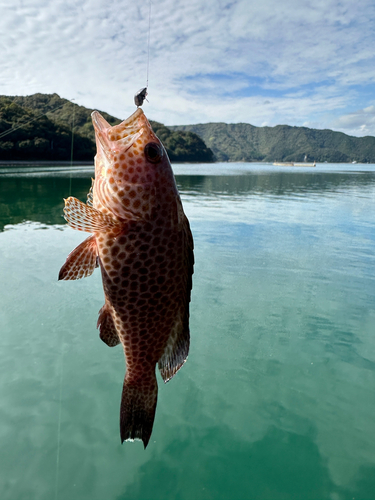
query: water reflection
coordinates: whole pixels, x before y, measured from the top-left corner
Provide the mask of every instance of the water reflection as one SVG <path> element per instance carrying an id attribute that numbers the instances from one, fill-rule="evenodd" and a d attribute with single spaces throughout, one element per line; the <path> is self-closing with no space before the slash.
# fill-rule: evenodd
<path id="1" fill-rule="evenodd" d="M 375 355 L 374 329 L 375 227 L 373 216 L 374 172 L 336 172 L 323 172 L 246 172 L 242 175 L 208 175 L 176 176 L 195 236 L 196 258 L 191 314 L 192 347 L 186 366 L 169 385 L 160 384 L 158 407 L 152 441 L 145 452 L 139 443 L 120 446 L 118 436 L 118 409 L 124 364 L 121 348 L 109 349 L 100 341 L 95 327 L 98 313 L 104 301 L 99 271 L 83 281 L 57 283 L 57 273 L 67 255 L 85 236 L 62 225 L 62 199 L 70 194 L 84 200 L 91 183 L 90 174 L 42 176 L 7 175 L 0 178 L 0 228 L 13 223 L 0 234 L 0 265 L 2 345 L 0 392 L 0 434 L 2 448 L 9 451 L 0 458 L 4 480 L 0 488 L 0 498 L 99 500 L 104 498 L 131 499 L 308 499 L 330 500 L 371 499 L 374 491 L 375 451 L 374 413 Z"/>
<path id="2" fill-rule="evenodd" d="M 182 190 L 191 193 L 203 193 L 212 196 L 219 194 L 230 195 L 239 195 L 259 193 L 270 194 L 276 196 L 285 196 L 291 194 L 312 193 L 320 193 L 333 192 L 346 189 L 353 187 L 375 187 L 375 172 L 363 172 L 350 175 L 341 172 L 329 173 L 306 174 L 300 173 L 288 173 L 280 172 L 278 173 L 267 173 L 236 176 L 177 176 L 177 181 Z"/>
<path id="3" fill-rule="evenodd" d="M 48 177 L 47 176 L 39 177 L 12 176 L 0 177 L 0 231 L 8 224 L 16 224 L 26 221 L 36 221 L 46 224 L 60 224 L 65 223 L 62 214 L 64 204 L 63 199 L 71 195 L 85 201 L 91 184 L 90 175 L 85 174 L 83 177 L 76 177 L 71 179 L 69 175 Z"/>
<path id="4" fill-rule="evenodd" d="M 247 173 L 247 175 L 217 175 L 213 176 L 197 175 L 177 175 L 176 180 L 181 193 L 189 197 L 200 196 L 206 196 L 209 202 L 210 198 L 226 197 L 239 198 L 245 196 L 264 195 L 273 197 L 302 196 L 307 194 L 321 196 L 351 189 L 356 189 L 360 192 L 364 190 L 374 189 L 375 183 L 375 171 L 350 173 L 340 172 L 324 173 L 320 172 L 314 173 L 270 172 L 265 171 L 261 173 Z M 62 216 L 63 198 L 74 196 L 85 202 L 90 186 L 94 170 L 90 167 L 86 169 L 81 168 L 60 170 L 42 169 L 35 170 L 25 169 L 0 169 L 0 232 L 8 224 L 15 224 L 25 221 L 37 221 L 47 224 L 58 224 L 63 222 Z"/>
<path id="5" fill-rule="evenodd" d="M 141 467 L 137 477 L 116 500 L 135 500 L 141 498 L 164 500 L 172 490 L 175 498 L 188 500 L 192 498 L 223 500 L 234 499 L 238 500 L 293 499 L 297 500 L 306 499 L 317 500 L 330 499 L 337 489 L 330 479 L 324 459 L 320 455 L 318 447 L 309 437 L 271 427 L 262 439 L 254 443 L 245 442 L 233 433 L 229 427 L 215 426 L 212 422 L 211 426 L 203 428 L 199 436 L 186 436 L 183 440 L 177 428 L 172 431 L 170 447 L 165 449 L 162 456 L 157 456 Z M 177 454 L 183 463 L 192 464 L 187 474 L 186 469 L 179 467 L 173 459 Z M 159 482 L 163 485 L 159 490 L 154 488 Z M 191 445 L 193 439 L 198 440 L 196 447 Z"/>

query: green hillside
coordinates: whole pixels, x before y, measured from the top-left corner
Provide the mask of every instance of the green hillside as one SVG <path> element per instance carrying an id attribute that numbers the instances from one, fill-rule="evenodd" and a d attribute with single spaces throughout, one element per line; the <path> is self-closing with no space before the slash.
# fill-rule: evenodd
<path id="1" fill-rule="evenodd" d="M 66 99 L 62 99 L 56 94 L 36 94 L 29 96 L 0 96 L 0 160 L 71 160 L 71 148 L 72 128 L 74 124 L 73 160 L 93 161 L 96 150 L 94 129 L 92 125 L 91 114 L 93 110 L 77 105 Z M 150 120 L 155 132 L 160 137 L 172 162 L 209 162 L 214 161 L 212 151 L 208 149 L 201 138 L 192 132 L 173 131 L 161 124 Z M 119 123 L 121 120 L 104 112 L 100 111 L 106 120 L 112 125 Z"/>
<path id="2" fill-rule="evenodd" d="M 63 160 L 68 161 L 71 157 L 72 138 L 71 125 L 61 122 L 55 122 L 48 114 L 43 114 L 29 107 L 24 107 L 16 102 L 14 98 L 0 96 L 0 160 Z M 95 145 L 92 140 L 75 132 L 74 141 L 74 160 L 85 160 L 92 159 L 95 154 Z"/>
<path id="3" fill-rule="evenodd" d="M 250 161 L 289 161 L 302 162 L 305 158 L 309 161 L 324 162 L 354 162 L 375 163 L 375 137 L 357 138 L 338 132 L 280 125 L 273 127 L 256 127 L 246 123 L 230 124 L 220 123 L 174 126 L 169 126 L 150 120 L 154 130 L 165 146 L 172 162 Z M 35 94 L 30 96 L 0 96 L 0 160 L 62 160 L 69 161 L 71 157 L 72 129 L 74 120 L 73 160 L 92 161 L 96 151 L 94 132 L 91 120 L 92 110 L 63 99 L 56 94 Z M 119 123 L 119 119 L 101 111 L 106 120 L 113 125 Z"/>
<path id="4" fill-rule="evenodd" d="M 235 124 L 215 123 L 202 124 L 169 127 L 173 130 L 178 130 L 194 132 L 202 138 L 206 144 L 213 152 L 217 161 L 289 161 L 302 162 L 306 156 L 308 161 L 326 162 L 350 162 L 354 161 L 366 163 L 375 163 L 375 137 L 369 136 L 361 138 L 349 136 L 343 133 L 329 130 L 320 130 L 303 127 L 293 127 L 285 125 L 280 125 L 273 127 L 257 127 L 244 123 Z"/>

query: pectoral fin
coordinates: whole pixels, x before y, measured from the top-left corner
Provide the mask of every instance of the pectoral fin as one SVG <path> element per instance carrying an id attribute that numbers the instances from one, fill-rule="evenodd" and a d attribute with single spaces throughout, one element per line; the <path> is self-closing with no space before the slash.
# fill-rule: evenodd
<path id="1" fill-rule="evenodd" d="M 103 214 L 102 212 L 90 206 L 85 204 L 73 197 L 70 197 L 65 200 L 64 216 L 69 225 L 74 229 L 82 231 L 95 233 L 96 232 L 107 232 L 119 226 L 119 222 L 110 215 Z"/>
<path id="2" fill-rule="evenodd" d="M 100 311 L 98 320 L 97 324 L 97 328 L 99 328 L 100 334 L 100 339 L 110 347 L 113 347 L 119 344 L 120 342 L 116 329 L 109 307 L 105 304 Z"/>
<path id="3" fill-rule="evenodd" d="M 96 267 L 98 267 L 97 260 L 97 250 L 95 236 L 90 236 L 73 250 L 68 256 L 65 263 L 60 270 L 58 280 L 76 280 L 91 275 Z"/>

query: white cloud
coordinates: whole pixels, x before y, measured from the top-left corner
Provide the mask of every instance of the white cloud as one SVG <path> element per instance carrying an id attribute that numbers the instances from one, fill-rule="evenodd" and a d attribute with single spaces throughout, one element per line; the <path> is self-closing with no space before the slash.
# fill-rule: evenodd
<path id="1" fill-rule="evenodd" d="M 332 123 L 332 125 L 335 129 L 340 130 L 350 135 L 359 136 L 375 135 L 375 104 L 367 107 L 345 115 L 340 116 L 339 118 Z"/>
<path id="2" fill-rule="evenodd" d="M 174 0 L 161 0 L 152 4 L 149 80 L 149 103 L 145 109 L 150 117 L 168 124 L 220 121 L 232 122 L 249 121 L 255 125 L 285 123 L 296 125 L 310 123 L 322 128 L 332 126 L 361 134 L 361 130 L 375 132 L 368 113 L 364 115 L 367 121 L 353 127 L 347 125 L 354 110 L 367 107 L 373 102 L 364 102 L 360 87 L 375 84 L 374 48 L 375 44 L 375 3 L 371 0 L 356 2 L 352 0 L 287 0 L 239 1 L 193 0 L 186 2 Z M 66 98 L 75 98 L 78 103 L 107 111 L 119 117 L 126 117 L 133 109 L 133 94 L 146 83 L 149 2 L 94 0 L 73 0 L 49 2 L 45 0 L 20 0 L 3 7 L 0 18 L 1 75 L 0 94 L 15 95 L 28 95 L 36 92 L 57 93 Z"/>

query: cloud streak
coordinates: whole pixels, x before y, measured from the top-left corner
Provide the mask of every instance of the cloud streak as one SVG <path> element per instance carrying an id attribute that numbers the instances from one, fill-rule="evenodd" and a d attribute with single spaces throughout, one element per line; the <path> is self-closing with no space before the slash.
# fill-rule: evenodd
<path id="1" fill-rule="evenodd" d="M 265 0 L 261 3 L 254 0 L 220 1 L 215 0 L 180 2 L 176 0 L 161 0 L 152 4 L 149 79 L 149 103 L 145 109 L 149 117 L 168 124 L 182 124 L 215 121 L 236 122 L 245 121 L 256 125 L 284 123 L 342 130 L 356 135 L 375 134 L 375 126 L 371 113 L 363 111 L 375 105 L 375 55 L 375 3 L 371 0 L 357 2 L 346 0 L 317 0 L 313 3 L 305 0 Z M 133 111 L 133 94 L 146 83 L 149 2 L 89 0 L 73 0 L 48 2 L 44 0 L 20 0 L 3 7 L 0 22 L 1 65 L 0 94 L 27 95 L 37 92 L 56 93 L 86 106 L 99 108 L 122 118 Z"/>

